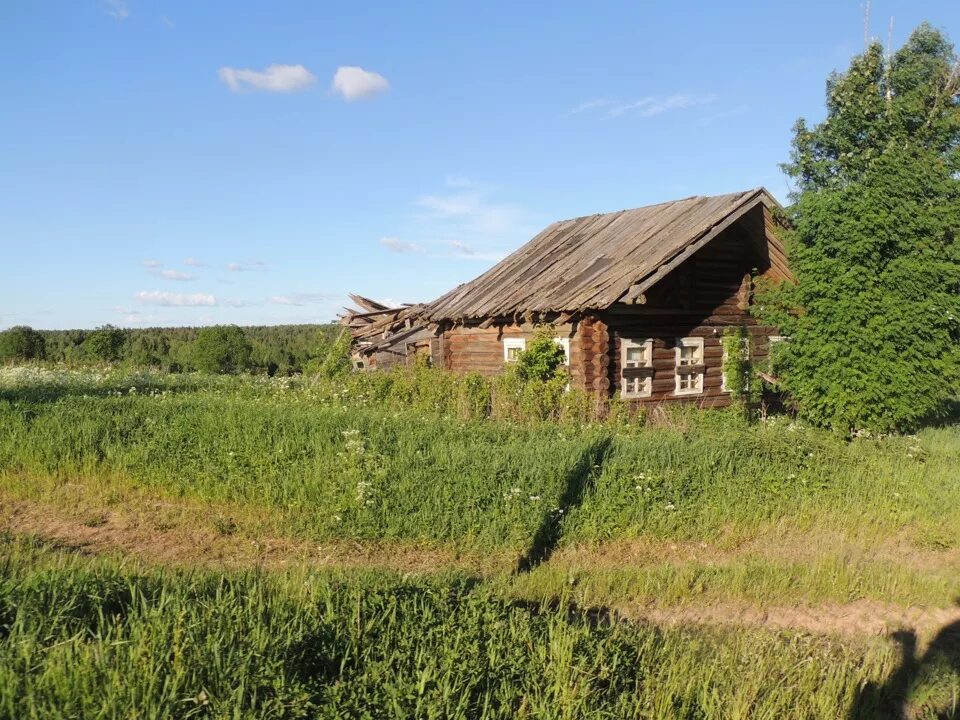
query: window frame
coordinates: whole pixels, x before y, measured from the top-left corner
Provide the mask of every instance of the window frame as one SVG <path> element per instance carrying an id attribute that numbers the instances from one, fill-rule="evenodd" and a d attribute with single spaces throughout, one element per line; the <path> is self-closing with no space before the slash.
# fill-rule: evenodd
<path id="1" fill-rule="evenodd" d="M 727 386 L 725 367 L 728 356 L 726 349 L 721 342 L 721 346 L 723 349 L 721 359 L 721 392 L 731 392 Z M 743 344 L 745 351 L 745 358 L 749 363 L 751 360 L 751 338 L 748 334 L 746 337 L 741 338 L 741 343 Z"/>
<path id="2" fill-rule="evenodd" d="M 502 338 L 504 363 L 509 363 L 516 362 L 516 360 L 510 357 L 510 350 L 516 349 L 523 353 L 526 349 L 526 339 L 524 338 L 510 337 L 512 338 Z"/>
<path id="3" fill-rule="evenodd" d="M 620 338 L 620 397 L 627 399 L 652 397 L 653 368 L 653 338 Z M 637 366 L 651 369 L 650 375 L 642 378 L 641 390 L 634 392 L 628 390 L 626 382 L 628 378 L 623 377 L 623 372 L 627 367 L 627 353 L 629 349 L 640 347 L 646 350 L 646 357 L 644 366 Z"/>
<path id="4" fill-rule="evenodd" d="M 787 343 L 790 341 L 790 336 L 780 335 L 771 335 L 767 337 L 767 350 L 766 367 L 768 371 L 772 372 L 773 370 L 774 350 L 773 349 L 776 344 Z"/>
<path id="5" fill-rule="evenodd" d="M 564 351 L 565 361 L 565 365 L 569 368 L 571 363 L 570 352 L 570 338 L 554 337 L 553 340 L 555 343 L 562 347 Z"/>
<path id="6" fill-rule="evenodd" d="M 704 351 L 705 345 L 703 337 L 690 337 L 675 338 L 675 370 L 674 374 L 675 382 L 674 396 L 690 396 L 703 394 L 706 376 L 706 372 Z M 698 375 L 698 387 L 690 388 L 680 388 L 682 374 L 678 372 L 681 367 L 700 366 L 702 371 L 695 373 L 684 373 L 684 375 Z M 697 349 L 699 353 L 699 362 L 685 364 L 681 364 L 683 347 L 692 347 Z"/>

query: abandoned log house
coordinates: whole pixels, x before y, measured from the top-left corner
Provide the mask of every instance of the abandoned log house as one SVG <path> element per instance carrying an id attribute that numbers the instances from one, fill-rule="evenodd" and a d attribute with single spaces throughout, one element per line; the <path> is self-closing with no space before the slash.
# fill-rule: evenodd
<path id="1" fill-rule="evenodd" d="M 692 401 L 709 408 L 730 403 L 723 376 L 722 334 L 727 327 L 742 326 L 749 331 L 752 362 L 763 363 L 777 335 L 776 328 L 759 326 L 749 312 L 754 278 L 762 276 L 778 281 L 792 278 L 774 210 L 779 204 L 764 188 L 712 197 L 694 197 L 631 210 L 581 217 L 552 224 L 521 248 L 475 279 L 426 304 L 390 308 L 358 296 L 350 296 L 362 309 L 341 317 L 353 334 L 355 363 L 366 370 L 410 362 L 419 355 L 427 355 L 434 365 L 458 372 L 499 373 L 524 349 L 539 324 L 550 324 L 566 354 L 571 386 L 605 396 L 617 395 L 635 402 Z"/>

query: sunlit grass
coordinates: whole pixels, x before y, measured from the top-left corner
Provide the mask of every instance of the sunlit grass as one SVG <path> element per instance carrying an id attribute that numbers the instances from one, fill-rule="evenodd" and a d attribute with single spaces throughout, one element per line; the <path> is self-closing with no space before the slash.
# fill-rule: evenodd
<path id="1" fill-rule="evenodd" d="M 595 718 L 729 718 L 842 717 L 855 702 L 861 684 L 882 681 L 897 659 L 886 642 L 845 643 L 808 636 L 757 631 L 662 630 L 650 625 L 620 622 L 601 612 L 569 607 L 564 597 L 547 604 L 510 602 L 465 575 L 404 580 L 387 574 L 351 573 L 222 574 L 152 570 L 104 558 L 93 559 L 9 540 L 0 545 L 0 610 L 6 631 L 0 639 L 0 715 L 7 717 L 280 717 Z M 956 685 L 950 674 L 940 672 L 936 682 Z"/>

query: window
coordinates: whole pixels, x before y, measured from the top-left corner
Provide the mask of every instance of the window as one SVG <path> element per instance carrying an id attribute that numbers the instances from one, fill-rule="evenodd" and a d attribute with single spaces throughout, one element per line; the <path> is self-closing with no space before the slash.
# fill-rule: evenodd
<path id="1" fill-rule="evenodd" d="M 518 354 L 524 351 L 526 346 L 526 340 L 523 338 L 506 338 L 503 340 L 504 354 L 504 358 L 505 362 L 515 362 L 518 358 Z"/>
<path id="2" fill-rule="evenodd" d="M 561 346 L 563 348 L 565 360 L 564 359 L 565 365 L 570 366 L 570 338 L 563 338 L 557 337 L 553 338 L 554 342 Z"/>
<path id="3" fill-rule="evenodd" d="M 769 336 L 768 341 L 768 349 L 767 366 L 769 371 L 773 372 L 775 368 L 776 360 L 777 345 L 781 343 L 785 343 L 789 341 L 789 336 Z"/>
<path id="4" fill-rule="evenodd" d="M 652 379 L 653 341 L 649 339 L 629 339 L 623 338 L 621 342 L 621 396 L 626 398 L 635 397 L 647 397 L 651 395 L 652 389 Z"/>
<path id="5" fill-rule="evenodd" d="M 703 390 L 704 372 L 704 338 L 687 338 L 679 338 L 676 342 L 676 362 L 675 395 L 701 394 Z"/>
<path id="6" fill-rule="evenodd" d="M 729 391 L 727 384 L 727 378 L 725 369 L 728 357 L 728 354 L 725 347 L 722 354 L 722 368 L 724 368 L 722 375 L 721 390 L 725 392 Z M 742 357 L 744 361 L 750 359 L 750 337 L 743 337 L 741 340 L 743 351 Z"/>

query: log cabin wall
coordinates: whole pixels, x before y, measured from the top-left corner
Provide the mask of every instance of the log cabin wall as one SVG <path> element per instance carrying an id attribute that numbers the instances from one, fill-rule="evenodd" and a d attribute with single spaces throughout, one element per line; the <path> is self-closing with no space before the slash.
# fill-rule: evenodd
<path id="1" fill-rule="evenodd" d="M 609 328 L 609 386 L 611 395 L 621 395 L 623 388 L 623 340 L 652 340 L 652 372 L 649 397 L 623 399 L 639 403 L 683 402 L 708 407 L 719 407 L 730 404 L 730 394 L 723 389 L 723 332 L 730 327 L 743 326 L 751 336 L 751 362 L 765 369 L 770 337 L 777 334 L 776 328 L 759 326 L 749 312 L 753 274 L 771 273 L 770 258 L 759 253 L 750 225 L 739 223 L 731 227 L 657 284 L 647 293 L 647 302 L 642 305 L 618 304 L 598 316 Z M 681 338 L 703 338 L 703 368 L 702 391 L 694 394 L 677 394 L 677 341 Z"/>
<path id="2" fill-rule="evenodd" d="M 504 340 L 523 338 L 528 344 L 534 337 L 536 328 L 532 324 L 525 323 L 518 325 L 512 324 L 494 325 L 483 329 L 476 324 L 458 325 L 452 328 L 444 328 L 441 337 L 442 350 L 436 354 L 442 357 L 442 367 L 458 373 L 477 372 L 486 376 L 492 376 L 503 372 L 506 366 L 504 354 Z M 583 376 L 584 358 L 577 322 L 554 325 L 555 337 L 569 339 L 571 387 L 584 388 Z"/>

